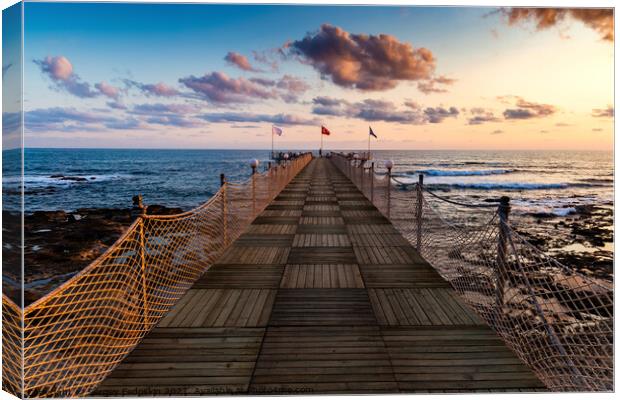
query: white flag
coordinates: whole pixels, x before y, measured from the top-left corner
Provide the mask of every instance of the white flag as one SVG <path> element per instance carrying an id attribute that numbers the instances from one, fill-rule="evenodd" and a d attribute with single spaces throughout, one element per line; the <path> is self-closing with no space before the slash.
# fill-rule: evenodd
<path id="1" fill-rule="evenodd" d="M 272 127 L 272 134 L 278 134 L 276 135 L 281 136 L 283 132 L 281 128 L 274 125 Z"/>

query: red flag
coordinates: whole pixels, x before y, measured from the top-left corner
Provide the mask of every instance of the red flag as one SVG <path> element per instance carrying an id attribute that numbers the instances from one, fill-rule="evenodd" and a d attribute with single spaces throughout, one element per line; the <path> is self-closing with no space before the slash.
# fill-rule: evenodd
<path id="1" fill-rule="evenodd" d="M 321 126 L 321 134 L 324 135 L 330 135 L 330 131 L 326 128 L 323 126 Z"/>

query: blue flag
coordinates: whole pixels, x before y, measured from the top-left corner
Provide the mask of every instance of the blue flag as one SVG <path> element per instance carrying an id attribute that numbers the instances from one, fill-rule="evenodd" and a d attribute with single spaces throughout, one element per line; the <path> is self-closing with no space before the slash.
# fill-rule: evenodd
<path id="1" fill-rule="evenodd" d="M 370 126 L 369 127 L 369 135 L 374 137 L 377 138 L 376 134 L 375 134 Z"/>

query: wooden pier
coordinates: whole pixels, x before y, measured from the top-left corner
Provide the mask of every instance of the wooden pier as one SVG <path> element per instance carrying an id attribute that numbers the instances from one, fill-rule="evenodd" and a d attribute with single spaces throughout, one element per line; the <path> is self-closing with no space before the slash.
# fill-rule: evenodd
<path id="1" fill-rule="evenodd" d="M 93 396 L 151 396 L 174 395 L 356 393 L 387 392 L 532 391 L 544 390 L 544 386 L 491 329 L 460 301 L 450 287 L 346 177 L 327 160 L 320 158 L 312 161 L 253 222 L 246 231 L 196 283 L 160 323 L 100 385 Z"/>

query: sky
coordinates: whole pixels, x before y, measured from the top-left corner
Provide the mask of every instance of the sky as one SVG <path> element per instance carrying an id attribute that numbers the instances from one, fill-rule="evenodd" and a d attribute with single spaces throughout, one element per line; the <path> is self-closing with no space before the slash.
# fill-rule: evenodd
<path id="1" fill-rule="evenodd" d="M 370 125 L 378 137 L 371 140 L 374 149 L 564 149 L 611 150 L 613 145 L 614 79 L 613 15 L 611 10 L 539 9 L 499 9 L 475 7 L 276 6 L 175 4 L 51 3 L 25 3 L 23 48 L 25 147 L 182 148 L 271 148 L 272 124 L 283 128 L 283 135 L 275 138 L 276 149 L 315 149 L 319 146 L 321 124 L 332 132 L 324 141 L 325 149 L 365 149 Z M 9 66 L 3 58 L 3 82 L 17 80 L 21 69 Z M 10 109 L 4 108 L 2 121 L 11 121 Z M 4 38 L 3 49 L 13 45 Z"/>

